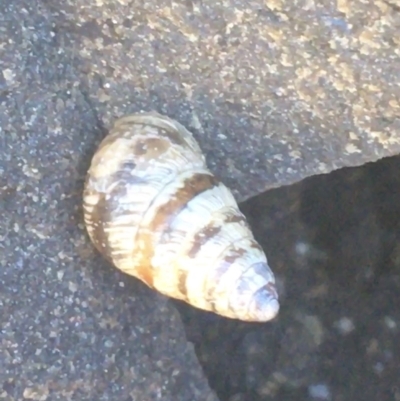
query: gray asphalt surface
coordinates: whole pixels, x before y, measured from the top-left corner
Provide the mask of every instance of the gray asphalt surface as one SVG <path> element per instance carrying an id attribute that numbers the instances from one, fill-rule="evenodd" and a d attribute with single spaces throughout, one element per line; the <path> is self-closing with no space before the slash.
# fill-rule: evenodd
<path id="1" fill-rule="evenodd" d="M 398 64 L 400 60 L 400 14 L 394 3 L 377 2 L 372 4 L 326 1 L 317 6 L 308 1 L 275 1 L 267 3 L 239 0 L 217 1 L 146 1 L 82 0 L 66 2 L 46 0 L 0 0 L 0 307 L 0 396 L 6 400 L 215 400 L 190 345 L 186 341 L 180 318 L 171 304 L 136 281 L 115 271 L 95 253 L 83 229 L 81 207 L 82 183 L 93 152 L 114 118 L 131 111 L 154 109 L 177 119 L 193 130 L 207 156 L 211 169 L 243 200 L 272 187 L 289 184 L 310 175 L 327 172 L 345 165 L 356 165 L 400 152 Z"/>

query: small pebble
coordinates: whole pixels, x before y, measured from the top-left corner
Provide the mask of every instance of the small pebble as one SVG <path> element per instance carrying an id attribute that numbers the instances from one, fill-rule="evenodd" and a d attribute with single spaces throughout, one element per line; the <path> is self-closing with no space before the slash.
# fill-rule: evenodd
<path id="1" fill-rule="evenodd" d="M 308 387 L 308 391 L 311 398 L 315 400 L 330 400 L 332 399 L 331 394 L 327 385 L 323 384 L 317 384 L 315 385 L 311 385 Z"/>
<path id="2" fill-rule="evenodd" d="M 68 287 L 71 292 L 75 292 L 79 289 L 78 288 L 77 284 L 73 282 L 69 282 Z"/>
<path id="3" fill-rule="evenodd" d="M 297 242 L 295 246 L 296 253 L 302 256 L 306 256 L 310 251 L 310 246 L 308 243 L 302 242 Z"/>
<path id="4" fill-rule="evenodd" d="M 343 317 L 334 323 L 335 328 L 336 328 L 341 335 L 347 335 L 353 331 L 354 331 L 355 327 L 354 323 L 353 323 L 352 319 L 351 319 L 347 317 Z"/>
<path id="5" fill-rule="evenodd" d="M 374 372 L 378 374 L 379 375 L 384 371 L 384 367 L 383 363 L 379 362 L 377 362 L 373 367 Z"/>
<path id="6" fill-rule="evenodd" d="M 389 316 L 385 316 L 384 321 L 385 324 L 388 329 L 393 330 L 397 328 L 397 324 L 395 320 L 391 317 Z"/>

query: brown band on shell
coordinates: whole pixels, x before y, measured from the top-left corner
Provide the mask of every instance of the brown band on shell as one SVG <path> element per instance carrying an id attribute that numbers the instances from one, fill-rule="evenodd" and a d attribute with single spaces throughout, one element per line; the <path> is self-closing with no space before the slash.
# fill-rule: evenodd
<path id="1" fill-rule="evenodd" d="M 142 256 L 141 261 L 137 264 L 139 277 L 146 277 L 146 282 L 149 286 L 153 286 L 152 271 L 151 261 L 154 254 L 153 242 L 152 237 L 154 233 L 165 231 L 177 215 L 186 207 L 188 202 L 195 197 L 205 191 L 212 188 L 218 184 L 218 180 L 212 175 L 201 173 L 196 173 L 191 177 L 186 179 L 183 184 L 169 200 L 158 208 L 150 225 L 143 230 L 139 229 L 138 234 L 136 239 L 138 244 L 140 244 L 140 251 Z M 182 272 L 183 276 L 187 275 L 187 272 Z M 182 277 L 182 281 L 186 281 L 186 277 Z M 186 296 L 186 291 L 182 295 Z"/>
<path id="2" fill-rule="evenodd" d="M 188 294 L 186 282 L 187 281 L 188 271 L 182 269 L 178 269 L 178 281 L 177 283 L 178 289 L 183 298 L 182 299 L 186 301 L 188 301 Z"/>
<path id="3" fill-rule="evenodd" d="M 144 160 L 148 161 L 157 159 L 159 157 L 163 154 L 167 152 L 171 145 L 171 143 L 164 138 L 160 137 L 139 137 L 134 143 L 132 147 L 132 153 L 136 156 L 138 156 Z"/>
<path id="4" fill-rule="evenodd" d="M 191 248 L 188 250 L 187 255 L 190 258 L 194 258 L 200 250 L 203 245 L 214 237 L 219 234 L 222 228 L 221 225 L 217 226 L 213 226 L 210 224 L 202 229 L 198 232 L 196 234 L 193 240 L 193 244 Z"/>
<path id="5" fill-rule="evenodd" d="M 137 117 L 131 118 L 130 120 L 128 116 L 123 118 L 115 122 L 115 128 L 119 131 L 123 131 L 127 132 L 131 131 L 134 125 L 136 130 L 142 129 L 144 131 L 139 133 L 141 135 L 152 136 L 167 137 L 172 144 L 176 144 L 180 146 L 187 146 L 187 143 L 184 139 L 180 131 L 177 126 L 171 127 L 167 124 L 163 124 L 163 121 L 158 118 L 157 119 L 143 121 L 138 121 Z M 150 127 L 153 131 L 148 131 Z"/>
<path id="6" fill-rule="evenodd" d="M 225 215 L 223 220 L 218 223 L 218 225 L 213 226 L 213 221 L 207 225 L 198 232 L 195 235 L 192 242 L 193 244 L 191 248 L 187 252 L 187 256 L 191 258 L 195 258 L 198 253 L 203 245 L 210 241 L 221 232 L 223 225 L 231 223 L 239 223 L 247 225 L 246 218 L 242 214 L 238 214 L 237 215 L 238 211 L 234 211 L 237 213 L 228 213 Z M 242 249 L 238 249 L 237 254 L 227 256 L 222 262 L 227 261 L 226 265 L 223 263 L 224 267 L 220 268 L 225 272 L 229 267 L 230 263 L 235 260 L 239 257 L 243 255 L 245 251 Z M 185 273 L 184 277 L 179 276 L 179 289 L 182 295 L 187 296 L 186 279 L 188 273 Z M 228 250 L 230 246 L 234 246 L 234 243 L 230 243 L 224 252 Z M 239 241 L 243 240 L 242 237 Z"/>
<path id="7" fill-rule="evenodd" d="M 247 224 L 244 216 L 236 214 L 230 213 L 225 215 L 223 220 L 219 224 L 218 226 L 214 226 L 212 221 L 199 231 L 195 236 L 193 240 L 193 245 L 188 251 L 188 255 L 190 258 L 194 258 L 200 250 L 205 243 L 210 240 L 219 233 L 222 229 L 222 225 L 232 223 L 238 223 Z"/>
<path id="8" fill-rule="evenodd" d="M 253 238 L 250 242 L 249 248 L 255 249 L 259 251 L 260 253 L 264 253 L 263 249 L 259 243 L 254 239 Z"/>
<path id="9" fill-rule="evenodd" d="M 124 138 L 126 142 L 125 152 L 120 158 L 124 158 L 130 155 L 133 160 L 139 158 L 142 160 L 147 162 L 155 160 L 167 152 L 171 146 L 177 145 L 182 146 L 187 146 L 187 144 L 183 138 L 176 132 L 169 132 L 165 130 L 158 129 L 153 132 L 149 132 L 144 129 L 138 132 L 133 132 L 130 126 L 120 127 L 111 134 L 105 137 L 101 143 L 98 150 L 97 155 L 101 155 L 103 149 L 110 147 L 112 148 L 115 142 Z M 128 135 L 132 132 L 132 136 Z"/>
<path id="10" fill-rule="evenodd" d="M 137 134 L 136 137 L 131 139 L 131 145 L 130 147 L 133 155 L 140 158 L 145 161 L 151 161 L 155 160 L 167 152 L 171 147 L 177 145 L 182 146 L 187 146 L 186 142 L 179 135 L 173 136 L 166 131 L 162 130 L 161 132 L 149 134 Z M 169 134 L 167 135 L 163 135 L 164 132 Z"/>
<path id="11" fill-rule="evenodd" d="M 228 270 L 235 261 L 243 256 L 247 251 L 240 247 L 234 247 L 234 242 L 228 252 L 220 259 L 220 263 L 212 269 L 212 280 L 209 276 L 205 282 L 206 287 L 204 293 L 206 299 L 211 305 L 215 297 L 214 293 L 219 283 L 220 279 Z M 242 237 L 238 242 L 243 240 L 249 237 Z"/>
<path id="12" fill-rule="evenodd" d="M 170 129 L 171 130 L 163 129 L 159 129 L 161 136 L 167 137 L 173 145 L 174 144 L 181 146 L 187 146 L 187 142 L 184 139 L 179 131 L 174 130 Z"/>
<path id="13" fill-rule="evenodd" d="M 234 214 L 232 213 L 226 216 L 226 218 L 224 221 L 228 223 L 242 223 L 248 225 L 247 221 L 243 214 L 240 211 L 238 215 L 238 213 Z"/>
<path id="14" fill-rule="evenodd" d="M 118 185 L 113 186 L 112 190 L 104 193 L 96 192 L 99 197 L 97 204 L 92 206 L 91 219 L 97 224 L 91 226 L 93 241 L 97 249 L 110 261 L 114 263 L 118 263 L 118 258 L 125 258 L 127 254 L 122 254 L 118 257 L 113 253 L 113 249 L 110 243 L 110 235 L 106 233 L 105 228 L 112 226 L 114 219 L 116 216 L 120 199 L 125 198 L 127 189 L 124 181 L 129 181 L 129 184 L 146 184 L 145 180 L 130 173 L 131 169 L 134 165 L 130 165 L 125 169 L 120 169 L 110 177 L 110 182 L 118 182 Z M 118 217 L 122 216 L 122 212 L 118 212 Z M 119 228 L 123 229 L 123 225 L 119 224 Z M 127 211 L 124 213 L 128 214 L 131 212 Z"/>

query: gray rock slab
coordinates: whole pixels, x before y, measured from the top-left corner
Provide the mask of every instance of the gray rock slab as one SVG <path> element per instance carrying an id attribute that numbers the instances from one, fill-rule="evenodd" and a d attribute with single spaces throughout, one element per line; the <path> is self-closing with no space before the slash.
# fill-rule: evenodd
<path id="1" fill-rule="evenodd" d="M 327 172 L 345 165 L 356 165 L 399 152 L 400 129 L 399 120 L 400 13 L 394 2 L 327 1 L 316 4 L 311 1 L 206 1 L 80 0 L 76 1 L 17 0 L 0 2 L 0 302 L 0 397 L 7 400 L 215 400 L 190 345 L 186 342 L 179 316 L 165 299 L 113 269 L 94 252 L 82 224 L 81 197 L 83 180 L 93 152 L 115 117 L 130 112 L 154 109 L 175 118 L 193 130 L 208 159 L 210 168 L 243 200 L 266 189 L 298 181 L 307 176 Z"/>
<path id="2" fill-rule="evenodd" d="M 400 152 L 400 92 L 398 74 L 400 66 L 400 11 L 394 2 L 334 1 L 287 0 L 259 1 L 227 0 L 204 1 L 80 0 L 53 7 L 55 39 L 69 55 L 69 65 L 74 64 L 81 77 L 80 85 L 85 91 L 102 127 L 108 128 L 116 116 L 134 111 L 154 109 L 171 116 L 193 130 L 207 156 L 211 168 L 242 200 L 270 188 L 296 182 L 307 176 L 328 172 L 344 166 L 358 165 Z"/>
<path id="3" fill-rule="evenodd" d="M 0 2 L 0 27 L 2 50 L 0 65 L 6 80 L 2 85 L 0 112 L 1 139 L 0 152 L 0 398 L 4 400 L 105 400 L 109 401 L 186 400 L 216 400 L 198 363 L 193 347 L 186 341 L 184 329 L 178 313 L 171 304 L 138 282 L 119 273 L 97 256 L 88 240 L 82 223 L 81 198 L 83 179 L 95 141 L 101 133 L 96 116 L 80 83 L 81 78 L 75 71 L 68 54 L 63 51 L 62 42 L 54 33 L 57 22 L 41 2 Z"/>

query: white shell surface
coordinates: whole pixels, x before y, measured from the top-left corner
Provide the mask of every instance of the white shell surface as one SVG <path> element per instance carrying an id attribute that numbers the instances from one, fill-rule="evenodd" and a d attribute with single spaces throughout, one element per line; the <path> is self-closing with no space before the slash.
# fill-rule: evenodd
<path id="1" fill-rule="evenodd" d="M 214 312 L 226 317 L 250 321 L 266 321 L 275 317 L 279 309 L 274 277 L 263 251 L 256 241 L 230 190 L 213 176 L 206 166 L 205 159 L 193 135 L 177 122 L 155 112 L 128 116 L 117 120 L 111 131 L 100 144 L 89 169 L 84 192 L 84 218 L 89 235 L 97 249 L 117 267 L 126 273 L 136 277 L 163 294 L 187 302 L 195 307 Z"/>

